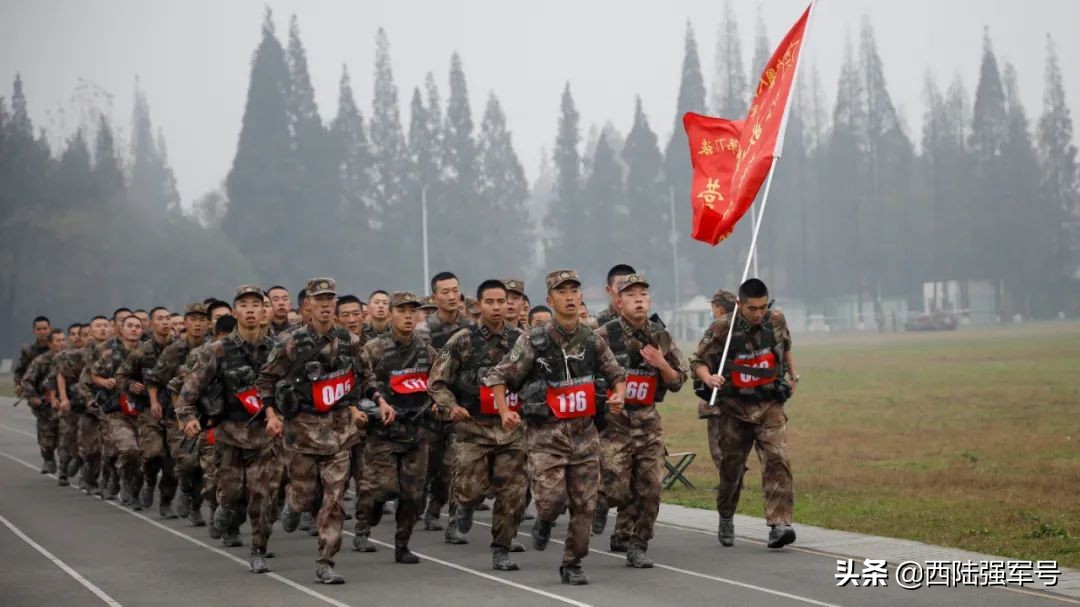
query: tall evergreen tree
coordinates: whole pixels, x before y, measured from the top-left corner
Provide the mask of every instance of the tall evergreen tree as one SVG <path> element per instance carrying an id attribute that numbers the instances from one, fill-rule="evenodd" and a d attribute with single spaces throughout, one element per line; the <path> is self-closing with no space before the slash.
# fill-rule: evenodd
<path id="1" fill-rule="evenodd" d="M 1042 194 L 1045 204 L 1037 213 L 1041 225 L 1053 230 L 1054 255 L 1047 275 L 1059 285 L 1063 283 L 1058 279 L 1069 275 L 1073 269 L 1068 267 L 1065 221 L 1070 219 L 1076 221 L 1080 216 L 1080 174 L 1077 167 L 1077 148 L 1073 141 L 1074 128 L 1069 108 L 1066 102 L 1062 75 L 1054 42 L 1048 35 L 1042 114 L 1037 124 L 1037 137 L 1039 156 L 1042 172 Z M 1064 296 L 1060 287 L 1054 287 L 1053 292 L 1059 298 Z"/>
<path id="2" fill-rule="evenodd" d="M 750 66 L 751 70 L 750 74 L 748 94 L 752 97 L 765 69 L 766 65 L 771 57 L 773 50 L 770 46 L 767 34 L 766 26 L 760 5 L 757 10 L 756 17 L 753 59 Z"/>
<path id="3" fill-rule="evenodd" d="M 550 268 L 563 268 L 572 267 L 579 262 L 578 248 L 587 245 L 589 234 L 580 218 L 584 206 L 581 193 L 582 181 L 582 163 L 579 148 L 581 142 L 580 129 L 580 117 L 573 100 L 568 82 L 562 93 L 557 135 L 553 154 L 555 174 L 554 194 L 545 223 L 547 234 L 545 245 L 545 264 Z"/>
<path id="4" fill-rule="evenodd" d="M 415 288 L 417 282 L 403 277 L 420 276 L 422 267 L 419 247 L 411 243 L 419 242 L 420 228 L 416 220 L 419 216 L 419 200 L 408 200 L 406 190 L 409 167 L 406 142 L 401 122 L 397 87 L 393 78 L 388 37 L 381 27 L 376 38 L 375 78 L 372 117 L 370 123 L 370 135 L 373 163 L 373 199 L 376 203 L 373 225 L 376 229 L 376 246 L 385 262 L 379 265 L 378 271 L 380 278 L 378 283 L 394 288 L 409 286 Z M 402 279 L 409 280 L 403 286 Z"/>
<path id="5" fill-rule="evenodd" d="M 369 245 L 370 232 L 369 217 L 373 203 L 371 199 L 371 154 L 362 115 L 356 104 L 347 67 L 343 66 L 339 85 L 338 112 L 331 124 L 329 134 L 333 145 L 337 177 L 338 195 L 336 210 L 341 219 L 339 223 L 344 238 L 337 250 L 349 252 L 345 256 L 349 261 L 341 278 L 350 280 L 355 285 L 375 277 L 369 275 L 366 264 L 358 264 L 355 260 L 374 259 L 374 252 Z"/>
<path id="6" fill-rule="evenodd" d="M 664 179 L 664 161 L 659 149 L 657 136 L 651 129 L 640 98 L 636 96 L 633 123 L 622 151 L 622 157 L 627 164 L 625 202 L 630 220 L 626 228 L 626 241 L 637 243 L 638 250 L 647 251 L 647 255 L 639 255 L 633 267 L 648 274 L 653 287 L 653 297 L 660 301 L 674 301 L 674 278 L 672 274 L 671 251 L 672 217 L 668 192 Z M 684 227 L 675 225 L 675 232 Z"/>
<path id="7" fill-rule="evenodd" d="M 471 251 L 481 250 L 490 251 L 513 249 L 514 255 L 480 257 L 488 261 L 482 266 L 488 276 L 513 274 L 521 277 L 532 262 L 533 251 L 521 246 L 532 240 L 527 205 L 530 192 L 524 170 L 514 149 L 504 112 L 494 92 L 488 99 L 482 120 L 478 142 L 480 160 L 479 171 L 478 196 L 490 213 L 485 223 L 487 229 L 479 231 L 480 241 L 472 240 L 466 250 Z"/>
<path id="8" fill-rule="evenodd" d="M 116 152 L 112 128 L 105 116 L 101 115 L 99 119 L 99 124 L 95 146 L 93 175 L 94 185 L 94 193 L 100 202 L 105 205 L 115 205 L 125 202 L 125 183 L 119 159 Z"/>
<path id="9" fill-rule="evenodd" d="M 712 250 L 690 238 L 691 213 L 690 196 L 691 168 L 687 138 L 681 121 L 686 112 L 704 112 L 706 107 L 706 93 L 693 29 L 688 22 L 684 43 L 685 52 L 682 64 L 680 85 L 671 136 L 666 146 L 664 155 L 665 177 L 675 204 L 678 239 L 678 249 L 680 253 L 680 287 L 688 293 L 704 292 L 712 289 L 719 282 L 720 274 L 717 269 L 722 267 L 727 255 L 726 246 L 719 251 Z M 693 260 L 693 268 L 686 268 L 687 262 Z M 684 279 L 691 276 L 695 277 L 693 282 Z"/>
<path id="10" fill-rule="evenodd" d="M 582 193 L 583 204 L 578 209 L 577 218 L 592 237 L 578 243 L 575 251 L 579 258 L 577 263 L 581 270 L 595 284 L 598 277 L 604 277 L 613 260 L 632 264 L 636 263 L 641 249 L 626 238 L 626 227 L 629 223 L 622 169 L 616 157 L 616 152 L 609 144 L 606 134 L 602 133 L 598 140 L 591 169 L 584 183 Z"/>
<path id="11" fill-rule="evenodd" d="M 176 188 L 175 177 L 163 154 L 164 139 L 155 135 L 145 94 L 139 87 L 136 79 L 136 85 L 131 136 L 131 180 L 129 196 L 132 202 L 150 210 L 162 217 L 166 211 L 179 211 L 180 199 Z"/>
<path id="12" fill-rule="evenodd" d="M 731 119 L 742 119 L 747 112 L 749 97 L 749 86 L 742 57 L 742 46 L 737 19 L 730 0 L 725 0 L 723 19 L 719 28 L 715 57 L 714 76 L 711 95 L 711 108 L 715 115 Z"/>
<path id="13" fill-rule="evenodd" d="M 304 279 L 310 269 L 295 267 L 295 249 L 279 246 L 295 227 L 289 221 L 297 195 L 289 114 L 290 78 L 284 50 L 276 37 L 271 12 L 267 10 L 263 21 L 260 42 L 254 54 L 245 110 L 235 157 L 226 181 L 228 206 L 222 220 L 222 229 L 243 255 L 250 259 L 259 279 L 294 284 Z"/>
<path id="14" fill-rule="evenodd" d="M 409 206 L 412 217 L 420 218 L 420 205 L 426 201 L 428 212 L 429 238 L 448 222 L 442 197 L 443 191 L 439 161 L 442 155 L 439 145 L 439 127 L 431 118 L 431 114 L 418 88 L 414 88 L 410 106 L 410 126 L 408 136 L 408 156 L 410 171 L 407 189 L 408 201 L 415 201 L 416 207 Z M 431 278 L 422 274 L 422 265 L 410 270 L 409 277 L 414 275 L 421 285 Z M 429 247 L 429 259 L 441 260 L 445 252 L 442 248 Z M 446 243 L 440 239 L 437 246 L 445 247 Z M 422 228 L 417 222 L 416 229 Z"/>

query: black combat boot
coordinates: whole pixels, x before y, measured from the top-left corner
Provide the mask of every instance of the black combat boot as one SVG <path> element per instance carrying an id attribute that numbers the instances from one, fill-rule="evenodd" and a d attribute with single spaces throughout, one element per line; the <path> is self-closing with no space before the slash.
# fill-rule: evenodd
<path id="1" fill-rule="evenodd" d="M 538 518 L 535 522 L 532 531 L 532 536 L 534 548 L 539 551 L 545 550 L 550 539 L 552 523 Z"/>
<path id="2" fill-rule="evenodd" d="M 580 566 L 575 567 L 563 566 L 560 569 L 560 574 L 562 583 L 572 585 L 585 585 L 589 584 L 589 579 L 584 573 Z"/>

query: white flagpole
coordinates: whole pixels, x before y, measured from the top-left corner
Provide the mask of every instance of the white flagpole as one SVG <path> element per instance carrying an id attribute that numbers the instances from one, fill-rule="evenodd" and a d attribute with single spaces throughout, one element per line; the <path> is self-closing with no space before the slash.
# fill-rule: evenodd
<path id="1" fill-rule="evenodd" d="M 427 215 L 426 186 L 422 188 L 422 195 L 421 199 L 422 207 L 422 242 L 423 264 L 423 277 L 421 283 L 422 287 L 420 293 L 426 292 L 426 285 L 428 280 L 430 280 L 428 252 L 428 236 Z"/>
<path id="2" fill-rule="evenodd" d="M 758 237 L 769 195 L 772 181 L 781 153 L 791 104 L 794 97 L 792 93 L 795 89 L 799 72 L 802 65 L 802 51 L 800 47 L 800 60 L 797 64 L 795 73 L 792 78 L 791 87 L 784 108 L 778 133 L 776 146 L 773 155 L 773 161 L 767 177 L 760 211 L 755 218 L 752 207 L 750 211 L 753 222 L 752 237 L 740 285 L 746 281 L 752 264 L 756 267 L 754 261 Z M 733 335 L 734 321 L 739 309 L 739 303 L 738 298 L 729 317 L 729 325 L 723 351 L 719 363 L 717 374 L 722 376 L 724 364 L 728 356 Z M 812 0 L 803 36 L 805 42 L 813 18 L 816 1 Z M 708 405 L 714 408 L 718 392 L 718 388 L 713 388 Z"/>

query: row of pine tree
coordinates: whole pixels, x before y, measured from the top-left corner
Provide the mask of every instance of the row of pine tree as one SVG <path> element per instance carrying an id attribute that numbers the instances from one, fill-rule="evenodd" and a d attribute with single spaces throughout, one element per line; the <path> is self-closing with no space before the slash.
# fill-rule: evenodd
<path id="1" fill-rule="evenodd" d="M 689 240 L 690 163 L 681 117 L 687 110 L 740 118 L 772 46 L 759 19 L 752 61 L 744 64 L 737 20 L 728 3 L 721 24 L 711 89 L 707 91 L 693 31 L 688 25 L 676 109 L 668 141 L 661 141 L 638 100 L 627 99 L 634 123 L 625 137 L 609 124 L 584 137 L 569 83 L 563 90 L 552 152 L 531 188 L 514 148 L 504 112 L 495 93 L 489 95 L 476 126 L 461 57 L 451 56 L 446 102 L 432 73 L 410 93 L 406 130 L 386 32 L 377 31 L 374 94 L 369 115 L 361 111 L 343 67 L 336 115 L 326 119 L 317 106 L 297 18 L 293 17 L 283 45 L 268 10 L 251 64 L 251 78 L 236 154 L 221 191 L 206 193 L 184 214 L 162 136 L 154 131 L 146 98 L 137 86 L 128 157 L 117 150 L 113 128 L 103 115 L 91 129 L 71 133 L 61 151 L 51 149 L 45 132 L 34 130 L 18 76 L 9 102 L 0 98 L 0 234 L 5 245 L 0 251 L 0 341 L 8 345 L 24 334 L 18 321 L 43 311 L 70 320 L 120 304 L 153 305 L 224 293 L 240 279 L 297 286 L 313 274 L 333 275 L 349 291 L 422 286 L 421 206 L 427 202 L 431 272 L 451 268 L 469 285 L 489 276 L 539 277 L 549 267 L 576 267 L 595 286 L 612 263 L 625 261 L 650 274 L 657 300 L 671 302 L 677 283 L 682 298 L 737 284 L 751 233 L 748 219 L 717 249 Z M 856 296 L 867 312 L 881 298 L 904 299 L 919 310 L 926 281 L 989 280 L 995 284 L 998 310 L 1038 316 L 1056 315 L 1068 293 L 1076 293 L 1068 231 L 1079 215 L 1076 149 L 1057 56 L 1048 38 L 1042 115 L 1032 122 L 1019 98 L 1016 69 L 996 57 L 988 34 L 984 39 L 981 67 L 973 100 L 958 76 L 943 88 L 928 71 L 921 134 L 910 133 L 891 100 L 871 25 L 864 19 L 857 44 L 849 41 L 831 109 L 815 67 L 805 58 L 759 248 L 760 273 L 782 297 L 805 301 L 810 312 L 828 313 L 838 298 Z M 964 307 L 941 293 L 935 305 Z"/>

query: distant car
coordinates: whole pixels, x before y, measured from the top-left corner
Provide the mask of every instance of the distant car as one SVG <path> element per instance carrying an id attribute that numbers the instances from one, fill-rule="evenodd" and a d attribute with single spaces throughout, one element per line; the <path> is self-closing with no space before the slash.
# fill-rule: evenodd
<path id="1" fill-rule="evenodd" d="M 956 316 L 950 313 L 944 312 L 937 312 L 930 314 L 923 314 L 909 319 L 905 324 L 906 331 L 943 331 L 956 330 L 958 323 Z"/>

